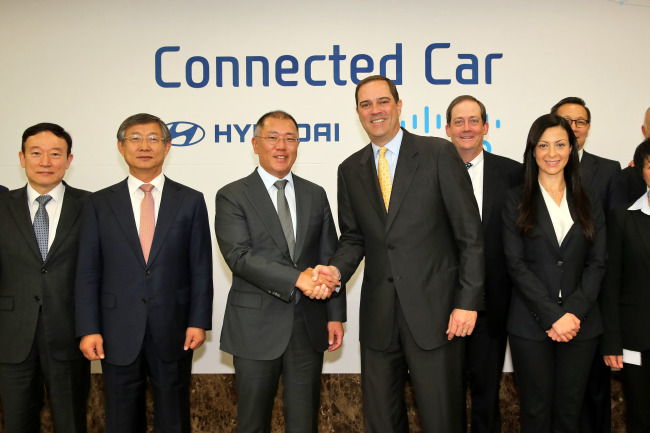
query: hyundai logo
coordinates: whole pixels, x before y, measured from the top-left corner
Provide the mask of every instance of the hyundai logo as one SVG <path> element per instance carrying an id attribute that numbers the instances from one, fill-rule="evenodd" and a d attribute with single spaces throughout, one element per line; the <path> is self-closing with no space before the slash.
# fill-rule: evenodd
<path id="1" fill-rule="evenodd" d="M 202 141 L 205 136 L 205 130 L 200 126 L 190 122 L 179 121 L 168 123 L 167 125 L 170 131 L 172 139 L 172 145 L 181 147 L 194 145 Z"/>

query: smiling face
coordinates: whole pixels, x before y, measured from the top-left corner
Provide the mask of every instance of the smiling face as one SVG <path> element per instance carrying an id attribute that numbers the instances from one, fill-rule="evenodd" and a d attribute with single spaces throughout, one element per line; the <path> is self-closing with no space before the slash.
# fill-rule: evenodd
<path id="1" fill-rule="evenodd" d="M 291 119 L 267 117 L 264 121 L 263 127 L 256 129 L 252 142 L 255 153 L 258 155 L 260 166 L 270 174 L 280 179 L 284 178 L 290 171 L 297 157 L 298 141 L 298 132 L 295 124 Z M 276 144 L 270 143 L 278 139 Z M 290 139 L 288 144 L 286 139 Z"/>
<path id="2" fill-rule="evenodd" d="M 156 122 L 134 125 L 126 129 L 124 141 L 118 141 L 118 150 L 123 156 L 129 168 L 130 173 L 142 182 L 149 182 L 159 175 L 162 171 L 162 166 L 171 146 L 171 142 L 164 143 L 163 134 L 160 125 Z M 161 138 L 155 143 L 151 143 L 150 137 L 156 137 Z M 133 142 L 130 138 L 141 137 L 140 143 Z"/>
<path id="3" fill-rule="evenodd" d="M 576 122 L 577 120 L 589 121 L 589 116 L 585 108 L 578 104 L 572 104 L 570 103 L 561 105 L 557 110 L 557 115 L 565 118 L 571 123 L 571 127 L 576 137 L 578 146 L 578 150 L 582 150 L 588 136 L 590 128 L 590 124 L 588 122 L 585 127 L 579 128 Z"/>
<path id="4" fill-rule="evenodd" d="M 68 146 L 66 140 L 57 136 L 49 131 L 43 131 L 27 138 L 24 145 L 25 152 L 19 152 L 19 156 L 21 165 L 25 170 L 30 186 L 40 194 L 45 194 L 49 192 L 61 182 L 73 158 L 72 154 L 68 154 Z"/>
<path id="5" fill-rule="evenodd" d="M 386 82 L 382 80 L 374 80 L 363 85 L 358 90 L 358 104 L 356 109 L 361 123 L 364 129 L 373 143 L 381 147 L 391 141 L 398 132 L 400 128 L 400 124 L 399 117 L 401 113 L 402 101 L 395 101 Z"/>
<path id="6" fill-rule="evenodd" d="M 446 126 L 446 132 L 449 137 L 464 161 L 465 162 L 471 162 L 483 149 L 483 140 L 484 136 L 488 131 L 488 123 L 483 123 L 480 107 L 478 103 L 472 100 L 465 100 L 452 107 L 450 124 Z"/>
<path id="7" fill-rule="evenodd" d="M 560 126 L 557 126 L 546 129 L 540 138 L 535 148 L 535 157 L 539 170 L 539 176 L 555 176 L 559 175 L 563 176 L 563 171 L 569 159 L 571 148 L 568 135 L 566 130 Z"/>

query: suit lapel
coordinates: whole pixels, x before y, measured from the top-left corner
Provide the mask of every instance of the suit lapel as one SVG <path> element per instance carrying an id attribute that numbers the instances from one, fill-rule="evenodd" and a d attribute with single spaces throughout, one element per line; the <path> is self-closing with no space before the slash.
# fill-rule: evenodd
<path id="1" fill-rule="evenodd" d="M 595 158 L 590 154 L 584 151 L 580 164 L 581 169 L 582 181 L 583 185 L 590 186 L 595 176 L 597 169 L 597 162 Z"/>
<path id="2" fill-rule="evenodd" d="M 540 190 L 537 196 L 536 201 L 537 210 L 538 218 L 538 223 L 544 233 L 554 248 L 559 254 L 560 248 L 554 228 L 543 196 L 542 197 L 543 192 Z"/>
<path id="3" fill-rule="evenodd" d="M 108 197 L 108 201 L 117 221 L 121 228 L 129 245 L 141 263 L 143 267 L 145 266 L 144 257 L 140 243 L 138 234 L 135 222 L 133 209 L 128 189 L 127 179 L 117 184 L 112 187 L 113 194 Z"/>
<path id="4" fill-rule="evenodd" d="M 397 214 L 419 165 L 419 161 L 417 158 L 418 150 L 412 141 L 410 134 L 404 131 L 398 159 L 392 188 L 389 208 L 386 225 L 386 231 L 388 231 Z"/>
<path id="5" fill-rule="evenodd" d="M 294 254 L 294 261 L 297 261 L 303 248 L 308 224 L 307 224 L 311 210 L 311 205 L 312 197 L 308 192 L 305 184 L 302 179 L 295 175 L 292 175 L 295 189 L 296 209 L 296 235 L 297 233 Z"/>
<path id="6" fill-rule="evenodd" d="M 25 239 L 31 250 L 35 254 L 39 261 L 42 261 L 42 259 L 33 228 L 30 215 L 26 187 L 18 190 L 12 194 L 13 199 L 9 207 L 11 213 L 19 230 Z"/>
<path id="7" fill-rule="evenodd" d="M 501 188 L 495 188 L 494 185 L 500 176 L 491 154 L 490 153 L 483 151 L 484 159 L 483 187 L 482 208 L 482 215 L 481 213 L 483 227 L 486 228 L 488 222 L 492 211 L 495 199 L 495 191 L 503 189 Z"/>
<path id="8" fill-rule="evenodd" d="M 375 167 L 372 145 L 368 144 L 361 156 L 360 161 L 361 166 L 358 172 L 360 179 L 360 183 L 366 191 L 366 195 L 374 208 L 383 224 L 385 224 L 387 216 L 382 194 L 381 193 L 376 166 Z M 391 194 L 391 203 L 392 201 L 392 192 Z"/>
<path id="9" fill-rule="evenodd" d="M 56 230 L 56 234 L 52 245 L 49 249 L 46 262 L 50 260 L 50 259 L 66 238 L 77 220 L 83 206 L 83 202 L 78 191 L 66 185 L 62 207 L 58 223 Z"/>
<path id="10" fill-rule="evenodd" d="M 153 263 L 163 244 L 167 234 L 175 218 L 182 201 L 182 196 L 180 192 L 180 185 L 166 177 L 161 197 L 161 201 L 155 227 L 153 239 L 149 256 L 148 264 Z"/>
<path id="11" fill-rule="evenodd" d="M 245 194 L 252 207 L 258 215 L 260 220 L 265 226 L 272 238 L 287 260 L 292 261 L 284 233 L 281 226 L 277 212 L 261 178 L 258 173 L 255 171 L 246 178 L 247 189 Z M 296 250 L 294 247 L 294 257 L 297 257 Z M 299 221 L 298 215 L 301 215 L 297 209 L 298 214 L 296 219 Z"/>

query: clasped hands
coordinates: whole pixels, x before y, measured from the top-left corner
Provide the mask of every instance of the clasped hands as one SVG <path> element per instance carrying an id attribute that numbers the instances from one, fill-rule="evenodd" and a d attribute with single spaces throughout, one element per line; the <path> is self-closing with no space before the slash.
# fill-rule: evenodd
<path id="1" fill-rule="evenodd" d="M 337 286 L 340 286 L 340 278 L 338 270 L 335 267 L 329 266 L 318 265 L 314 268 L 308 268 L 300 274 L 296 283 L 296 287 L 302 291 L 303 295 L 312 299 L 327 299 L 334 293 Z"/>
<path id="2" fill-rule="evenodd" d="M 576 336 L 580 329 L 580 321 L 576 316 L 571 313 L 565 313 L 562 317 L 555 322 L 550 329 L 546 331 L 547 335 L 554 341 L 559 342 L 568 342 Z"/>

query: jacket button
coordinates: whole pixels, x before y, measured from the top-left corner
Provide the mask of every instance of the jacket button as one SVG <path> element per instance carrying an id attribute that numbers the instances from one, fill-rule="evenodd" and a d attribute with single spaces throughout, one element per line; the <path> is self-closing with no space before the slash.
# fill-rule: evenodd
<path id="1" fill-rule="evenodd" d="M 141 299 L 144 304 L 148 303 L 147 302 L 147 299 L 145 298 L 143 298 Z"/>
<path id="2" fill-rule="evenodd" d="M 41 270 L 42 271 L 40 272 L 44 274 L 48 272 L 46 268 L 42 268 Z"/>
<path id="3" fill-rule="evenodd" d="M 38 302 L 39 301 L 41 300 L 41 297 L 37 295 L 35 297 L 34 295 L 34 300 Z"/>
<path id="4" fill-rule="evenodd" d="M 151 270 L 147 269 L 145 272 L 145 275 L 148 276 L 152 273 Z"/>
<path id="5" fill-rule="evenodd" d="M 563 260 L 562 262 L 561 260 L 557 262 L 557 266 L 560 267 L 562 267 L 564 263 L 563 264 Z"/>
<path id="6" fill-rule="evenodd" d="M 388 282 L 392 283 L 394 281 L 392 277 L 389 277 L 387 278 Z"/>

